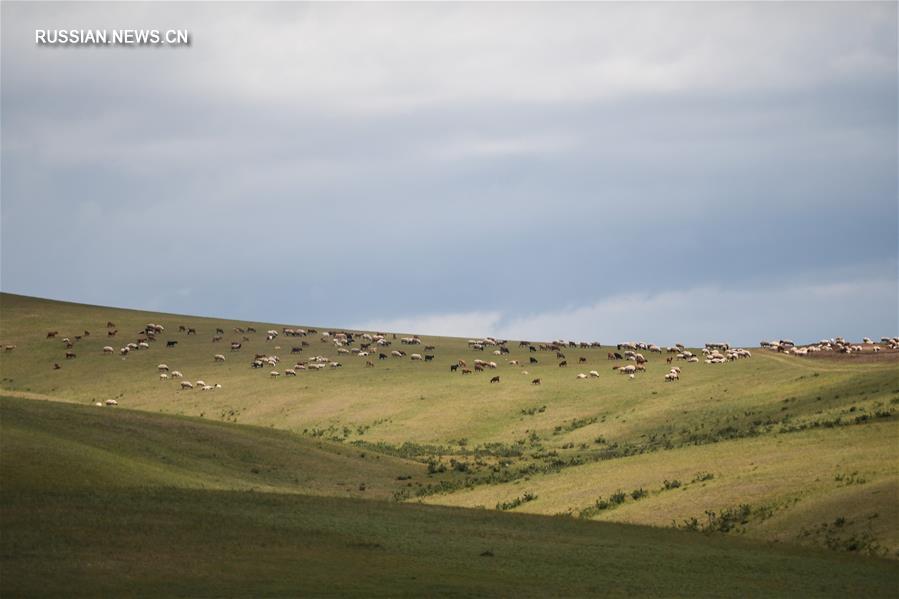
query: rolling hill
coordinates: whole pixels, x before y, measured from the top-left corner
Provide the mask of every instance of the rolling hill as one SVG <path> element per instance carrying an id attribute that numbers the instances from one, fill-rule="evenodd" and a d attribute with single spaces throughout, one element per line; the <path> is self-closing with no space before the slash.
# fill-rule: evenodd
<path id="1" fill-rule="evenodd" d="M 681 363 L 681 381 L 665 383 L 666 355 L 651 355 L 645 372 L 632 379 L 612 371 L 608 347 L 564 347 L 566 368 L 555 354 L 510 342 L 508 356 L 473 350 L 465 338 L 422 337 L 422 345 L 404 346 L 389 333 L 385 359 L 343 353 L 322 333 L 266 340 L 266 330 L 297 326 L 150 313 L 0 294 L 0 343 L 16 347 L 0 354 L 4 573 L 15 572 L 22 593 L 34 593 L 28 573 L 38 568 L 81 579 L 97 593 L 119 592 L 130 576 L 148 590 L 199 594 L 228 551 L 241 553 L 243 541 L 256 549 L 220 580 L 278 594 L 296 588 L 320 594 L 338 573 L 331 561 L 367 564 L 333 592 L 371 593 L 387 580 L 401 581 L 396 594 L 702 594 L 780 595 L 882 592 L 897 582 L 899 547 L 899 470 L 896 407 L 899 402 L 899 354 L 887 352 L 861 360 L 799 358 L 753 348 L 753 357 L 719 365 Z M 222 385 L 213 391 L 181 390 L 178 380 L 159 380 L 161 362 L 190 380 Z M 270 376 L 315 355 L 342 365 L 290 376 Z M 151 322 L 166 326 L 147 349 L 118 354 Z M 449 365 L 479 359 L 498 363 L 483 373 L 450 372 Z M 76 550 L 81 545 L 118 555 L 88 563 Z M 276 368 L 250 368 L 256 353 L 281 357 Z M 392 349 L 435 356 L 431 362 L 389 356 Z M 310 575 L 280 576 L 294 558 Z M 202 559 L 187 550 L 200 552 L 207 536 L 216 548 Z M 167 543 L 175 529 L 184 531 L 177 549 Z M 770 579 L 750 574 L 755 567 L 771 573 Z M 220 515 L 198 521 L 197 510 Z M 108 400 L 117 400 L 118 408 L 96 407 Z M 165 562 L 156 572 L 148 555 Z M 84 526 L 61 526 L 74 517 Z M 594 369 L 599 377 L 575 378 Z M 318 513 L 331 524 L 316 525 Z"/>

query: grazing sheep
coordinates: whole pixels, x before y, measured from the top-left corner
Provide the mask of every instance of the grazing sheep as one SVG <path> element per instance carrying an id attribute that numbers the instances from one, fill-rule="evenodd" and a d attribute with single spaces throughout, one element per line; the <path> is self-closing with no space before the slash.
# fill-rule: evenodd
<path id="1" fill-rule="evenodd" d="M 72 359 L 76 358 L 76 354 L 73 352 L 67 351 L 65 354 L 65 358 L 68 359 Z M 12 351 L 8 349 L 7 349 L 7 351 Z M 13 348 L 16 346 L 12 346 Z"/>
<path id="2" fill-rule="evenodd" d="M 105 405 L 108 406 L 117 406 L 118 404 L 118 402 L 114 399 L 108 399 L 105 401 Z"/>
<path id="3" fill-rule="evenodd" d="M 182 378 L 183 376 L 183 374 L 179 371 L 173 371 L 172 370 L 171 375 L 173 378 Z"/>
<path id="4" fill-rule="evenodd" d="M 280 372 L 274 370 L 270 372 L 270 376 L 274 378 L 280 376 Z"/>
<path id="5" fill-rule="evenodd" d="M 193 389 L 193 385 L 194 386 L 191 382 L 187 381 L 182 381 L 180 384 L 180 388 L 183 390 L 189 389 Z"/>
<path id="6" fill-rule="evenodd" d="M 218 354 L 214 355 L 214 361 L 217 362 L 224 362 L 225 360 L 225 356 L 221 354 Z"/>
<path id="7" fill-rule="evenodd" d="M 586 379 L 588 378 L 587 374 L 581 373 L 580 373 L 576 375 L 577 380 L 578 379 Z"/>
<path id="8" fill-rule="evenodd" d="M 459 365 L 457 364 L 454 364 L 450 365 L 450 371 L 452 372 L 456 372 L 459 367 Z"/>
<path id="9" fill-rule="evenodd" d="M 284 371 L 284 375 L 287 376 L 296 376 L 296 373 L 295 369 L 285 369 Z"/>
<path id="10" fill-rule="evenodd" d="M 417 353 L 413 353 L 410 357 L 412 361 L 419 360 L 423 360 L 423 356 Z"/>
<path id="11" fill-rule="evenodd" d="M 490 379 L 490 383 L 499 383 L 500 381 L 500 376 L 495 376 Z"/>
<path id="12" fill-rule="evenodd" d="M 540 378 L 536 378 L 532 380 L 532 385 L 539 385 L 541 384 L 541 380 Z"/>
<path id="13" fill-rule="evenodd" d="M 165 372 L 169 370 L 169 367 L 165 364 L 159 364 L 157 367 L 157 369 L 161 372 Z"/>
<path id="14" fill-rule="evenodd" d="M 590 376 L 594 378 L 600 377 L 598 371 L 594 370 L 591 370 L 589 373 Z"/>
<path id="15" fill-rule="evenodd" d="M 103 351 L 104 354 L 111 354 L 115 351 L 113 347 L 109 346 L 104 346 L 102 351 Z"/>
<path id="16" fill-rule="evenodd" d="M 169 375 L 165 373 L 160 373 L 159 376 L 160 380 L 167 380 L 169 379 Z"/>

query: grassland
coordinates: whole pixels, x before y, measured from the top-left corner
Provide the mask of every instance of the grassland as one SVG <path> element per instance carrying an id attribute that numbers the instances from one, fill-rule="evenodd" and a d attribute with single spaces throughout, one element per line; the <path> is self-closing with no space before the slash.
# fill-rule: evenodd
<path id="1" fill-rule="evenodd" d="M 0 402 L 3 456 L 0 495 L 0 583 L 4 596 L 270 596 L 274 595 L 445 596 L 634 596 L 889 596 L 898 574 L 895 562 L 665 529 L 553 517 L 419 505 L 314 494 L 336 477 L 359 477 L 389 485 L 388 471 L 410 472 L 409 464 L 385 457 L 358 463 L 343 456 L 341 447 L 241 425 L 224 425 L 189 419 L 4 397 Z M 309 482 L 309 469 L 316 469 L 322 453 L 338 458 Z M 244 441 L 260 436 L 249 451 Z"/>
<path id="2" fill-rule="evenodd" d="M 402 358 L 368 359 L 340 353 L 317 335 L 265 341 L 265 330 L 299 323 L 239 322 L 96 307 L 0 294 L 0 343 L 17 347 L 0 355 L 0 391 L 4 396 L 2 482 L 11 514 L 46 501 L 49 514 L 66 503 L 90 513 L 102 501 L 134 505 L 110 519 L 113 537 L 128 539 L 127 521 L 150 527 L 140 516 L 156 502 L 169 520 L 190 527 L 196 505 L 219 506 L 246 536 L 259 535 L 277 548 L 260 567 L 280 571 L 279 559 L 301 551 L 315 572 L 327 572 L 324 545 L 309 549 L 291 536 L 316 525 L 292 513 L 302 504 L 333 514 L 335 534 L 360 526 L 354 512 L 378 511 L 359 552 L 340 540 L 332 547 L 353 562 L 375 554 L 380 568 L 338 590 L 370 591 L 389 576 L 403 577 L 383 564 L 399 558 L 415 528 L 403 528 L 404 513 L 426 520 L 432 547 L 413 542 L 423 578 L 400 588 L 412 593 L 583 595 L 604 590 L 648 594 L 798 594 L 800 580 L 828 581 L 801 594 L 828 594 L 896 582 L 899 547 L 899 422 L 899 353 L 862 360 L 812 360 L 753 350 L 753 358 L 721 365 L 684 364 L 679 383 L 664 383 L 665 356 L 650 356 L 647 372 L 632 380 L 611 372 L 607 347 L 564 350 L 569 366 L 561 369 L 555 354 L 510 344 L 510 356 L 470 350 L 464 338 L 423 337 L 423 345 L 435 345 L 431 364 Z M 324 354 L 343 366 L 276 379 L 249 366 L 254 353 L 281 356 L 281 370 L 300 358 Z M 796 562 L 770 586 L 734 569 L 717 575 L 714 554 L 733 550 L 734 568 Z M 101 347 L 134 341 L 147 322 L 164 323 L 166 330 L 149 350 L 104 356 Z M 156 365 L 164 362 L 190 379 L 222 384 L 216 391 L 180 391 L 176 381 L 159 381 Z M 641 553 L 666 562 L 656 576 L 641 575 L 617 561 Z M 445 531 L 478 539 L 477 528 L 494 531 L 456 556 L 440 543 Z M 4 548 L 4 571 L 34 567 L 6 551 L 30 532 L 5 518 L 14 534 Z M 448 372 L 450 363 L 477 358 L 497 361 L 498 369 L 469 375 Z M 59 547 L 73 569 L 66 547 L 91 544 L 88 525 Z M 516 555 L 500 580 L 490 582 L 485 574 L 502 562 L 499 555 Z M 48 330 L 74 338 L 76 358 L 67 360 L 60 338 L 47 339 Z M 161 589 L 167 578 L 133 571 L 146 589 Z M 269 590 L 310 589 L 298 575 Z M 182 570 L 183 594 L 207 588 Z M 715 566 L 698 568 L 668 555 L 669 550 Z M 591 535 L 613 535 L 620 556 Z M 242 578 L 235 569 L 233 579 L 253 580 L 258 566 L 249 562 Z M 846 576 L 820 578 L 817 562 Z M 597 369 L 601 376 L 579 381 L 575 374 Z M 118 336 L 106 337 L 106 321 L 115 321 Z M 220 343 L 211 341 L 216 327 L 227 332 Z M 119 409 L 92 406 L 116 398 Z M 422 352 L 421 346 L 404 347 L 396 340 L 391 348 Z M 239 353 L 227 350 L 230 340 L 244 343 Z M 565 546 L 592 557 L 579 562 Z M 483 544 L 502 549 L 481 558 Z M 197 336 L 178 331 L 179 324 L 197 329 Z M 150 544 L 161 559 L 171 549 Z M 534 576 L 556 586 L 535 586 Z M 457 586 L 463 570 L 469 586 Z M 92 481 L 90 494 L 78 480 Z M 250 326 L 258 333 L 233 332 Z"/>

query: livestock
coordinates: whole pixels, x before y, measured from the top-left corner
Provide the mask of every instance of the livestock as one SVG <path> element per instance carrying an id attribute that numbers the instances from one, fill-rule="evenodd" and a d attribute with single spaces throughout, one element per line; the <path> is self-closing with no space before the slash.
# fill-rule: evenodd
<path id="1" fill-rule="evenodd" d="M 577 380 L 578 379 L 586 379 L 588 378 L 587 374 L 581 373 L 580 373 L 576 375 Z"/>
<path id="2" fill-rule="evenodd" d="M 452 372 L 456 372 L 459 367 L 459 365 L 457 364 L 454 364 L 450 365 L 450 371 Z"/>
<path id="3" fill-rule="evenodd" d="M 169 379 L 169 375 L 165 373 L 160 373 L 159 376 L 160 380 L 167 380 Z"/>
<path id="4" fill-rule="evenodd" d="M 594 370 L 591 370 L 589 373 L 590 376 L 594 378 L 600 377 L 598 371 Z"/>
<path id="5" fill-rule="evenodd" d="M 169 369 L 169 367 L 165 364 L 164 363 L 158 365 L 157 368 L 160 372 L 167 372 Z"/>
<path id="6" fill-rule="evenodd" d="M 196 335 L 197 333 L 196 329 L 194 328 L 188 328 L 186 334 L 189 335 Z"/>
<path id="7" fill-rule="evenodd" d="M 565 367 L 567 366 L 567 362 L 566 360 L 562 360 L 558 365 L 560 367 Z"/>
<path id="8" fill-rule="evenodd" d="M 467 374 L 471 374 L 472 372 L 472 370 L 465 368 L 463 368 L 462 373 L 463 375 Z"/>
<path id="9" fill-rule="evenodd" d="M 529 358 L 529 363 L 532 364 L 537 364 L 538 362 L 538 360 L 536 358 L 532 357 Z"/>
<path id="10" fill-rule="evenodd" d="M 490 383 L 499 383 L 500 381 L 500 376 L 495 376 L 490 379 Z"/>
<path id="11" fill-rule="evenodd" d="M 118 404 L 118 402 L 114 399 L 108 399 L 104 402 L 106 406 L 117 406 Z"/>
<path id="12" fill-rule="evenodd" d="M 58 335 L 58 331 L 50 331 L 49 333 L 48 331 L 46 338 L 53 338 L 57 336 Z"/>
<path id="13" fill-rule="evenodd" d="M 114 329 L 112 330 L 107 331 L 107 335 L 110 337 L 114 337 L 118 333 L 118 329 Z"/>
<path id="14" fill-rule="evenodd" d="M 378 359 L 381 360 L 387 359 L 387 355 L 383 353 L 379 353 L 378 355 Z"/>
<path id="15" fill-rule="evenodd" d="M 434 357 L 434 355 L 431 355 L 429 354 L 424 356 L 424 360 L 427 362 L 433 361 Z"/>
<path id="16" fill-rule="evenodd" d="M 182 381 L 180 384 L 180 388 L 183 390 L 189 389 L 193 389 L 193 385 L 191 382 L 187 381 Z"/>
<path id="17" fill-rule="evenodd" d="M 296 371 L 293 369 L 285 369 L 284 371 L 284 375 L 287 376 L 296 376 Z"/>
<path id="18" fill-rule="evenodd" d="M 224 362 L 225 360 L 225 356 L 221 354 L 218 354 L 214 355 L 214 361 L 217 362 Z"/>
<path id="19" fill-rule="evenodd" d="M 582 356 L 580 358 L 579 356 L 578 363 L 581 364 L 585 363 L 587 362 L 587 358 Z"/>
<path id="20" fill-rule="evenodd" d="M 177 345 L 178 341 L 176 340 L 168 340 L 166 343 L 166 347 L 169 348 L 175 347 Z"/>
<path id="21" fill-rule="evenodd" d="M 183 374 L 179 371 L 176 370 L 171 372 L 171 376 L 174 378 L 182 378 L 183 376 Z"/>
<path id="22" fill-rule="evenodd" d="M 280 372 L 274 370 L 269 373 L 271 377 L 276 377 L 280 376 Z"/>
<path id="23" fill-rule="evenodd" d="M 539 385 L 541 384 L 541 380 L 540 378 L 536 378 L 531 381 L 532 385 Z"/>
<path id="24" fill-rule="evenodd" d="M 410 355 L 412 361 L 420 360 L 423 360 L 422 354 L 414 353 Z"/>
<path id="25" fill-rule="evenodd" d="M 68 359 L 72 359 L 76 358 L 76 354 L 73 352 L 66 351 L 68 352 L 65 352 L 65 358 Z M 7 346 L 7 348 L 13 348 L 16 346 Z M 8 352 L 11 349 L 7 349 Z"/>
<path id="26" fill-rule="evenodd" d="M 9 352 L 10 352 L 16 349 L 17 346 L 15 344 L 11 344 L 9 345 L 5 345 L 4 347 L 4 351 Z"/>
<path id="27" fill-rule="evenodd" d="M 374 367 L 374 363 L 372 361 L 368 360 L 367 359 L 365 366 L 367 368 L 369 368 Z"/>
<path id="28" fill-rule="evenodd" d="M 103 349 L 103 353 L 106 354 L 110 354 L 114 353 L 114 348 L 110 346 L 104 346 Z"/>
<path id="29" fill-rule="evenodd" d="M 230 346 L 231 351 L 237 351 L 241 349 L 242 345 L 241 343 L 237 342 L 232 342 Z"/>

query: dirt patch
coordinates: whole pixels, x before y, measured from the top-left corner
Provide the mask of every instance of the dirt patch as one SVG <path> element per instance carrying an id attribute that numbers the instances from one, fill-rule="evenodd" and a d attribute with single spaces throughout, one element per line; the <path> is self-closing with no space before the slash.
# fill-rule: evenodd
<path id="1" fill-rule="evenodd" d="M 806 356 L 802 356 L 803 359 L 820 360 L 824 360 L 837 362 L 858 363 L 877 363 L 892 362 L 899 363 L 899 350 L 887 349 L 883 348 L 878 353 L 866 348 L 863 352 L 854 352 L 849 354 L 823 351 L 810 353 Z"/>

